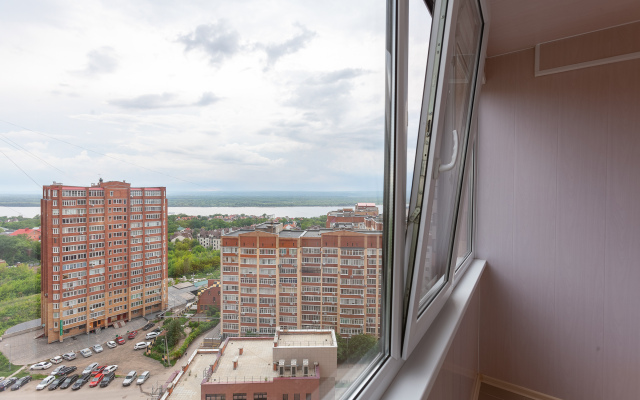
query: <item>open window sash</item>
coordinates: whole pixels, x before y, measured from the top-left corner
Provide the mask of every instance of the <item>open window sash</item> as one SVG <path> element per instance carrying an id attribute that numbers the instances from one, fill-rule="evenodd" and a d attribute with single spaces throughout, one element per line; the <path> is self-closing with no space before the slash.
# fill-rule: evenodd
<path id="1" fill-rule="evenodd" d="M 486 44 L 486 26 L 483 16 L 482 0 L 444 0 L 435 2 L 419 129 L 412 189 L 408 215 L 405 258 L 407 262 L 406 287 L 404 297 L 404 331 L 402 353 L 404 360 L 408 357 L 439 312 L 448 298 L 453 287 L 455 266 L 451 267 L 463 186 L 466 168 L 471 168 L 472 159 L 469 147 L 473 112 L 479 90 L 484 48 Z"/>

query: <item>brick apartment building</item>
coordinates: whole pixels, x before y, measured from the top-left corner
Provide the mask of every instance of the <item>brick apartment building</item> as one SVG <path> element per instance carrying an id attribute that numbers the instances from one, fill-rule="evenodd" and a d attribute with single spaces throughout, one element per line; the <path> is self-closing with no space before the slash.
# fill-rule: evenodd
<path id="1" fill-rule="evenodd" d="M 202 289 L 198 292 L 197 311 L 199 313 L 206 313 L 210 306 L 214 306 L 220 310 L 221 302 L 221 285 L 220 280 L 216 279 L 209 279 L 206 287 Z"/>
<path id="2" fill-rule="evenodd" d="M 226 336 L 242 336 L 247 333 L 274 334 L 277 326 L 292 329 L 332 329 L 346 337 L 356 334 L 365 333 L 378 337 L 380 329 L 380 319 L 382 243 L 382 231 L 355 231 L 320 229 L 319 230 L 295 231 L 285 230 L 275 233 L 258 230 L 241 230 L 230 233 L 222 237 L 222 333 Z"/>
<path id="3" fill-rule="evenodd" d="M 167 300 L 167 205 L 164 187 L 136 188 L 125 182 L 103 182 L 101 178 L 99 183 L 88 187 L 69 186 L 58 183 L 43 187 L 43 197 L 41 201 L 42 227 L 41 274 L 41 314 L 44 325 L 44 334 L 49 343 L 112 325 L 118 321 L 126 321 L 166 308 Z"/>
<path id="4" fill-rule="evenodd" d="M 373 203 L 357 203 L 354 208 L 345 208 L 327 212 L 326 228 L 337 229 L 345 229 L 368 230 L 381 231 L 383 228 L 383 218 L 378 212 L 377 206 Z"/>
<path id="5" fill-rule="evenodd" d="M 279 330 L 274 337 L 238 338 L 228 338 L 220 347 L 220 352 L 214 355 L 202 355 L 211 358 L 206 360 L 205 378 L 201 385 L 201 400 L 262 399 L 317 400 L 334 398 L 337 369 L 337 344 L 334 332 L 330 330 Z"/>

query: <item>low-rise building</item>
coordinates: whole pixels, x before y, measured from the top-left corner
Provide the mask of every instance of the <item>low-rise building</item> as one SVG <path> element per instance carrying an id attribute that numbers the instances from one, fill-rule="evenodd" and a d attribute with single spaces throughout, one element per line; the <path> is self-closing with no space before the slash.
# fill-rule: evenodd
<path id="1" fill-rule="evenodd" d="M 229 338 L 224 341 L 218 353 L 201 356 L 212 358 L 205 372 L 205 377 L 201 385 L 201 400 L 223 399 L 284 399 L 318 400 L 336 397 L 334 391 L 337 369 L 337 341 L 333 330 L 287 330 L 279 329 L 274 337 L 257 337 Z"/>
<path id="2" fill-rule="evenodd" d="M 29 239 L 35 241 L 40 241 L 40 239 L 41 233 L 39 228 L 29 229 L 30 228 L 26 228 L 24 229 L 19 229 L 9 234 L 11 236 L 25 235 Z"/>
<path id="3" fill-rule="evenodd" d="M 221 307 L 221 289 L 220 280 L 216 279 L 209 279 L 208 282 L 207 287 L 200 290 L 198 293 L 197 312 L 200 313 L 206 313 L 206 312 L 210 306 L 216 306 L 220 311 Z"/>

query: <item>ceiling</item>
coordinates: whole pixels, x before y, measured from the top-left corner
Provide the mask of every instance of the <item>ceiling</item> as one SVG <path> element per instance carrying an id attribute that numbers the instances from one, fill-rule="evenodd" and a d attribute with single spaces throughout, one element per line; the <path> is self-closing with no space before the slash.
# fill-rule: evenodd
<path id="1" fill-rule="evenodd" d="M 490 57 L 533 47 L 537 44 L 640 20 L 640 0 L 488 0 L 491 20 L 487 55 Z"/>

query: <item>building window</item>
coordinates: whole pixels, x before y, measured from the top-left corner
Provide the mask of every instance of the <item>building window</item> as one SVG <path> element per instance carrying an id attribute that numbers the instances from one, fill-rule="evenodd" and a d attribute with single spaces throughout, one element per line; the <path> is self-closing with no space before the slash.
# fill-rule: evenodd
<path id="1" fill-rule="evenodd" d="M 205 399 L 206 400 L 226 400 L 226 398 L 225 394 L 206 394 Z"/>
<path id="2" fill-rule="evenodd" d="M 300 394 L 294 394 L 294 400 L 300 400 Z"/>
<path id="3" fill-rule="evenodd" d="M 267 400 L 267 394 L 266 392 L 263 392 L 259 393 L 254 393 L 254 400 Z"/>
<path id="4" fill-rule="evenodd" d="M 288 394 L 283 394 L 282 400 L 288 400 Z"/>
<path id="5" fill-rule="evenodd" d="M 306 400 L 311 400 L 312 398 L 312 397 L 311 393 L 307 393 L 306 396 Z"/>
<path id="6" fill-rule="evenodd" d="M 233 400 L 246 400 L 246 393 L 234 393 L 233 396 Z"/>

